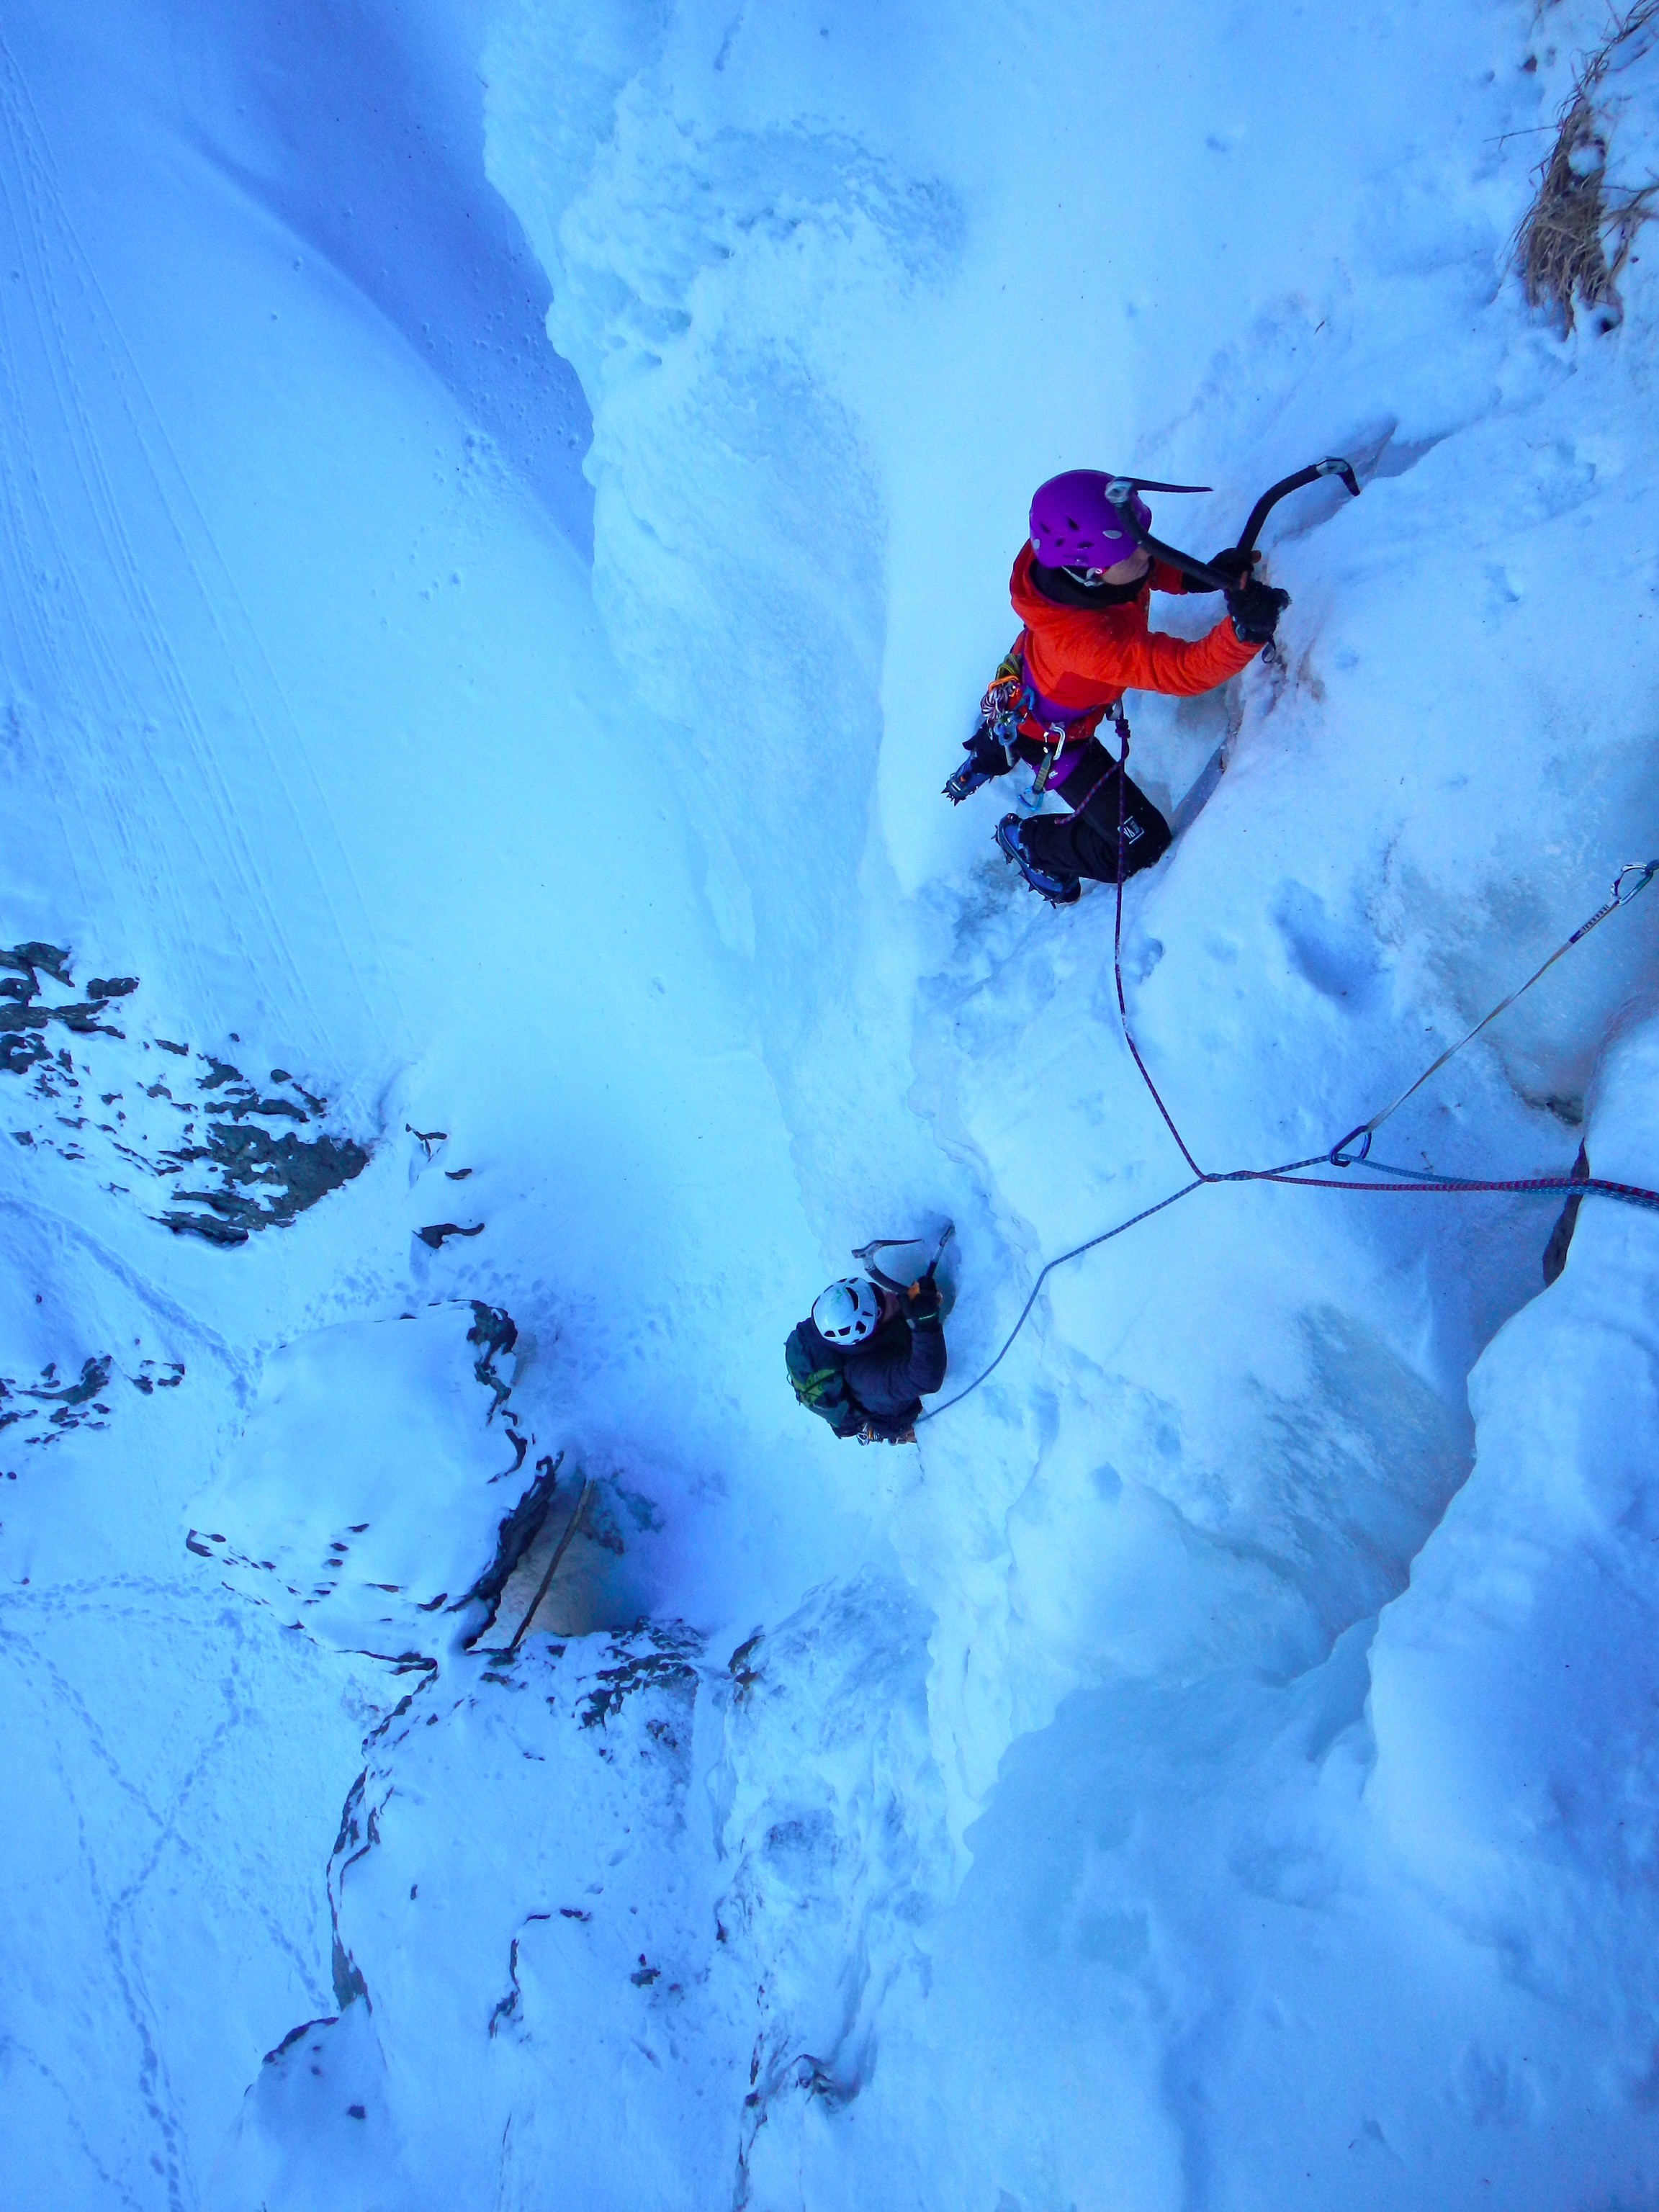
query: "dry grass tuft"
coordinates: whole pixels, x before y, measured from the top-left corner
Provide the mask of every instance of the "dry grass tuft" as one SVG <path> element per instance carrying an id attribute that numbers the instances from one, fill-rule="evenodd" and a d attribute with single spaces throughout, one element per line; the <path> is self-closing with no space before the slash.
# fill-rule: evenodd
<path id="1" fill-rule="evenodd" d="M 1547 309 L 1565 332 L 1574 328 L 1577 307 L 1597 313 L 1601 329 L 1615 327 L 1623 312 L 1616 286 L 1641 228 L 1656 212 L 1648 203 L 1659 190 L 1659 180 L 1632 191 L 1609 186 L 1606 179 L 1607 139 L 1596 110 L 1595 94 L 1621 52 L 1659 17 L 1659 0 L 1638 0 L 1614 21 L 1605 43 L 1579 69 L 1550 154 L 1540 169 L 1535 201 L 1516 237 L 1516 259 L 1529 305 Z"/>

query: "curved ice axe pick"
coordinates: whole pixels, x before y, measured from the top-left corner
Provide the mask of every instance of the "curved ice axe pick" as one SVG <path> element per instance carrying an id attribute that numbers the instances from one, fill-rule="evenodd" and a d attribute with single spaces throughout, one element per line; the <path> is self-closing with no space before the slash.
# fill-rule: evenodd
<path id="1" fill-rule="evenodd" d="M 1284 496 L 1331 474 L 1339 476 L 1350 495 L 1358 497 L 1361 489 L 1351 464 L 1340 457 L 1328 457 L 1279 480 L 1261 496 L 1253 508 L 1235 550 L 1252 553 L 1269 512 Z"/>
<path id="2" fill-rule="evenodd" d="M 1141 490 L 1181 493 L 1203 492 L 1212 488 L 1181 485 L 1121 476 L 1109 480 L 1105 495 L 1130 534 L 1150 552 L 1209 590 L 1225 591 L 1236 583 L 1208 565 L 1153 537 L 1141 526 L 1133 509 L 1132 495 Z M 1328 457 L 1278 481 L 1257 500 L 1234 550 L 1251 554 L 1271 509 L 1285 495 L 1328 475 L 1339 476 L 1351 495 L 1358 496 L 1361 489 L 1350 463 L 1340 457 Z"/>

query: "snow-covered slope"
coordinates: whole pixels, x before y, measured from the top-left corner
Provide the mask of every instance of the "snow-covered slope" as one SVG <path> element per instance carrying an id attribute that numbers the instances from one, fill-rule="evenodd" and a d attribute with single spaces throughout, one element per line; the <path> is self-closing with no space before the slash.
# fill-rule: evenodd
<path id="1" fill-rule="evenodd" d="M 1375 11 L 508 0 L 235 9 L 119 0 L 95 24 L 29 5 L 1 37 L 6 877 L 0 935 L 48 1024 L 5 1089 L 1 1464 L 9 1762 L 1 2172 L 18 2204 L 1123 2207 L 1647 2203 L 1659 2189 L 1650 2033 L 1652 1219 L 1587 1201 L 1564 1277 L 1540 1297 L 1538 1201 L 1211 1188 L 1056 1276 L 996 1377 L 902 1452 L 848 1452 L 794 1410 L 778 1370 L 787 1326 L 862 1237 L 958 1224 L 953 1382 L 995 1352 L 1042 1261 L 1187 1179 L 1117 1026 L 1109 898 L 1051 914 L 991 854 L 994 793 L 953 813 L 938 793 L 1012 624 L 1004 589 L 1035 482 L 1091 463 L 1215 486 L 1158 518 L 1201 553 L 1229 539 L 1263 483 L 1326 452 L 1353 459 L 1364 494 L 1303 493 L 1269 528 L 1285 657 L 1208 701 L 1131 701 L 1139 779 L 1173 806 L 1226 739 L 1226 774 L 1167 862 L 1126 899 L 1124 974 L 1140 1044 L 1196 1157 L 1216 1169 L 1315 1153 L 1389 1097 L 1659 846 L 1654 762 L 1653 294 L 1638 257 L 1617 329 L 1550 330 L 1509 276 L 1510 243 L 1595 11 L 1462 1 Z M 1595 1171 L 1653 1185 L 1652 902 L 1607 924 L 1388 1127 L 1388 1159 L 1466 1174 Z M 1647 48 L 1607 88 L 1610 174 L 1644 181 L 1656 106 Z M 574 1546 L 541 1632 L 501 1650 L 564 1527 Z"/>

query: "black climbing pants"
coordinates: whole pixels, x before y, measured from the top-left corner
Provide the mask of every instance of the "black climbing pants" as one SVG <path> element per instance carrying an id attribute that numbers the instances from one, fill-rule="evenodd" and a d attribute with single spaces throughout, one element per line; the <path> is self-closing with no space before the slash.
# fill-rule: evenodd
<path id="1" fill-rule="evenodd" d="M 1107 750 L 1091 739 L 1082 758 L 1055 795 L 1075 805 L 1068 817 L 1039 816 L 1027 819 L 1021 841 L 1027 854 L 1037 866 L 1052 873 L 1115 884 L 1118 876 L 1120 773 Z M 1125 878 L 1155 865 L 1169 848 L 1172 835 L 1167 821 L 1131 778 L 1123 778 L 1122 839 Z"/>

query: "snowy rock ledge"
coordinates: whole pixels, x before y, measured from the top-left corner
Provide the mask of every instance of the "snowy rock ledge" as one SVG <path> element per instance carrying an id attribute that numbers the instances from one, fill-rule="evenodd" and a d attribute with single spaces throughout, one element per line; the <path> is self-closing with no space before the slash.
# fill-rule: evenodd
<path id="1" fill-rule="evenodd" d="M 692 1632 L 659 1626 L 563 1643 L 536 1638 L 509 1662 L 479 1658 L 420 1689 L 375 1733 L 368 1767 L 350 1794 L 331 1866 L 338 2014 L 297 2028 L 266 2059 L 221 2175 L 226 2206 L 414 2212 L 441 2202 L 710 2206 L 787 2201 L 791 2173 L 865 2087 L 876 2063 L 878 2019 L 927 1982 L 919 1930 L 940 1905 L 941 1799 L 927 1742 L 926 1620 L 902 1586 L 875 1578 L 816 1593 L 791 1620 L 720 1662 Z"/>
<path id="2" fill-rule="evenodd" d="M 336 1649 L 430 1667 L 460 1634 L 450 1615 L 465 1611 L 470 1634 L 483 1632 L 512 1569 L 538 1534 L 552 1496 L 555 1470 L 550 1460 L 532 1477 L 524 1471 L 529 1442 L 501 1412 L 512 1394 L 495 1362 L 509 1356 L 517 1334 L 507 1316 L 477 1302 L 444 1304 L 386 1322 L 341 1324 L 278 1350 L 265 1366 L 258 1402 L 216 1485 L 197 1503 L 189 1548 L 223 1566 L 228 1584 Z"/>

